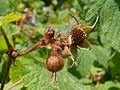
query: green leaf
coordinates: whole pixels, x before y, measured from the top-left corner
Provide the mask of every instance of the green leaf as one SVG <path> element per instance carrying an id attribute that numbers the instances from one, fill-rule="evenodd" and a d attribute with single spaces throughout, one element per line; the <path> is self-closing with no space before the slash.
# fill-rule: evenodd
<path id="1" fill-rule="evenodd" d="M 106 68 L 108 67 L 109 53 L 105 48 L 98 46 L 92 45 L 91 48 L 91 50 L 86 51 L 88 50 L 83 51 L 85 50 L 79 50 L 78 57 L 77 56 L 77 61 L 78 65 L 76 67 L 77 71 L 81 73 L 80 74 L 84 77 L 87 75 L 89 75 L 87 74 L 91 71 L 90 70 L 92 67 L 95 61 L 99 62 L 99 64 Z"/>
<path id="2" fill-rule="evenodd" d="M 5 64 L 2 58 L 1 59 L 2 56 L 0 54 L 0 81 L 2 78 L 5 67 Z"/>
<path id="3" fill-rule="evenodd" d="M 1 38 L 0 36 L 0 50 L 6 50 L 7 48 L 7 46 L 5 41 L 3 37 Z M 9 38 L 9 41 L 13 46 L 13 42 L 12 38 Z"/>
<path id="4" fill-rule="evenodd" d="M 14 78 L 10 80 L 13 80 L 11 81 L 15 83 L 16 81 L 21 79 L 22 77 L 20 76 L 23 76 L 28 72 L 26 67 L 24 67 L 24 65 L 18 60 L 14 63 L 16 64 L 11 66 L 10 74 L 10 78 Z M 16 65 L 16 66 L 15 67 L 15 65 Z"/>
<path id="5" fill-rule="evenodd" d="M 27 57 L 22 57 L 18 58 L 18 59 L 15 64 L 17 65 L 15 66 L 13 65 L 10 70 L 10 79 L 15 82 L 16 81 L 22 78 L 24 79 L 24 87 L 27 87 L 28 90 L 56 90 L 83 90 L 83 88 L 88 88 L 84 86 L 85 85 L 79 84 L 79 80 L 74 76 L 71 74 L 65 69 L 62 70 L 57 73 L 57 82 L 55 83 L 53 83 L 49 81 L 51 74 L 52 73 L 48 71 L 44 66 L 44 64 L 31 58 L 29 58 L 29 56 Z"/>
<path id="6" fill-rule="evenodd" d="M 0 0 L 0 16 L 3 15 L 7 14 L 9 10 L 9 0 Z"/>
<path id="7" fill-rule="evenodd" d="M 107 82 L 104 83 L 106 84 L 99 84 L 94 87 L 91 88 L 91 90 L 120 90 L 120 83 L 111 81 L 107 81 Z"/>
<path id="8" fill-rule="evenodd" d="M 11 38 L 10 37 L 12 38 L 13 35 L 18 34 L 19 34 L 20 27 L 16 25 L 9 23 L 7 23 L 6 27 L 3 29 L 7 31 L 4 31 L 7 33 L 7 37 Z"/>
<path id="9" fill-rule="evenodd" d="M 98 1 L 90 8 L 86 14 L 86 20 L 89 20 L 98 14 L 99 11 L 102 7 L 103 4 L 104 6 L 105 0 L 100 0 Z"/>
<path id="10" fill-rule="evenodd" d="M 80 50 L 78 54 L 77 60 L 77 64 L 78 64 L 76 67 L 77 71 L 81 73 L 80 74 L 83 76 L 81 77 L 86 77 L 86 74 L 87 76 L 89 72 L 91 67 L 92 67 L 93 64 L 95 59 L 96 59 L 95 55 L 90 51 L 89 50 L 87 51 Z"/>
<path id="11" fill-rule="evenodd" d="M 120 53 L 116 52 L 118 53 L 114 53 L 116 54 L 111 58 L 109 63 L 111 71 L 111 73 L 112 77 L 115 77 L 117 75 L 119 78 L 120 80 L 120 68 L 119 70 L 120 66 Z"/>
<path id="12" fill-rule="evenodd" d="M 87 12 L 86 17 L 89 19 L 93 17 L 94 16 L 96 17 L 95 13 L 97 12 L 99 15 L 100 16 L 99 21 L 99 27 L 98 25 L 97 29 L 100 33 L 100 37 L 102 38 L 100 38 L 103 44 L 107 44 L 111 46 L 115 49 L 120 52 L 120 22 L 119 24 L 120 18 L 120 4 L 119 0 L 98 0 L 96 4 L 94 4 L 92 8 Z"/>
<path id="13" fill-rule="evenodd" d="M 94 45 L 91 51 L 93 52 L 96 57 L 96 61 L 100 63 L 99 64 L 104 66 L 106 69 L 108 66 L 108 62 L 110 54 L 109 50 L 106 50 L 108 49 L 103 47 L 97 46 Z"/>
<path id="14" fill-rule="evenodd" d="M 1 23 L 2 27 L 5 27 L 5 24 L 8 22 L 16 21 L 17 20 L 21 18 L 21 17 L 20 13 L 16 12 L 12 12 L 14 13 L 11 13 L 7 15 L 2 17 L 1 19 Z"/>

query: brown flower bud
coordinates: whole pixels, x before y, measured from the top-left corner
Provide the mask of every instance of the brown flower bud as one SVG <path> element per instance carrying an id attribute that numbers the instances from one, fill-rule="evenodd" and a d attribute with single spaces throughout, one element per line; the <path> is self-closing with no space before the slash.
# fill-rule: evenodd
<path id="1" fill-rule="evenodd" d="M 54 37 L 55 32 L 52 28 L 48 27 L 47 27 L 44 32 L 44 36 L 48 39 L 50 39 Z"/>
<path id="2" fill-rule="evenodd" d="M 63 67 L 64 65 L 64 61 L 62 57 L 55 55 L 51 55 L 47 57 L 49 58 L 46 59 L 46 67 L 49 71 L 54 72 L 60 71 Z"/>

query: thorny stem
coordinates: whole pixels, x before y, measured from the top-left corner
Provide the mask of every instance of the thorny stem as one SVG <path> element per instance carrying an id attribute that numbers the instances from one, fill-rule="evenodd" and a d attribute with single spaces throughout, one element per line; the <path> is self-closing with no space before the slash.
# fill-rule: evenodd
<path id="1" fill-rule="evenodd" d="M 6 34 L 3 29 L 1 25 L 0 27 L 0 31 L 4 37 L 5 40 L 8 48 L 8 54 L 9 52 L 8 57 L 8 61 L 5 63 L 7 63 L 6 66 L 5 71 L 4 71 L 1 83 L 1 89 L 0 90 L 3 90 L 6 79 L 7 79 L 10 67 L 13 61 L 11 56 L 10 53 L 14 50 L 11 44 L 10 44 Z"/>

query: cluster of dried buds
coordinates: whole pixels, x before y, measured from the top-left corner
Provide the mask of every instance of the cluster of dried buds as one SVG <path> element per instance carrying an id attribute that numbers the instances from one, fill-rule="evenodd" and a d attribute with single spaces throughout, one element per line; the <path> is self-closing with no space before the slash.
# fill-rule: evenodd
<path id="1" fill-rule="evenodd" d="M 50 28 L 46 28 L 44 34 L 44 40 L 46 45 L 49 44 L 50 44 L 52 51 L 51 55 L 48 56 L 46 60 L 46 68 L 50 71 L 52 72 L 51 80 L 54 81 L 56 81 L 56 72 L 60 71 L 63 67 L 64 65 L 64 61 L 62 57 L 71 57 L 72 61 L 73 59 L 73 64 L 69 67 L 71 67 L 76 64 L 77 64 L 76 62 L 77 52 L 78 48 L 81 48 L 89 50 L 90 48 L 90 44 L 88 40 L 87 39 L 87 33 L 91 31 L 95 26 L 98 20 L 98 16 L 95 23 L 91 26 L 89 26 L 81 27 L 80 23 L 76 17 L 70 14 L 77 22 L 75 25 L 73 25 L 69 31 L 68 35 L 56 34 L 55 33 L 54 29 Z"/>
<path id="2" fill-rule="evenodd" d="M 55 33 L 55 30 L 50 27 L 47 27 L 44 32 L 44 37 L 34 45 L 32 47 L 28 48 L 26 52 L 23 53 L 23 55 L 26 54 L 31 51 L 35 49 L 43 47 L 47 45 L 50 45 L 51 47 L 52 52 L 51 53 L 47 58 L 46 60 L 46 64 L 45 65 L 48 70 L 52 72 L 51 80 L 54 82 L 55 80 L 56 82 L 56 72 L 60 71 L 64 66 L 64 61 L 63 57 L 71 57 L 71 58 L 73 61 L 72 65 L 69 66 L 71 67 L 76 64 L 77 64 L 76 61 L 77 54 L 78 48 L 86 49 L 89 50 L 90 48 L 90 44 L 88 40 L 87 39 L 87 33 L 91 31 L 95 26 L 98 20 L 98 16 L 95 22 L 92 26 L 89 26 L 81 27 L 81 25 L 77 18 L 74 16 L 70 14 L 76 21 L 77 23 L 71 27 L 68 34 L 66 35 L 64 35 L 60 33 Z"/>

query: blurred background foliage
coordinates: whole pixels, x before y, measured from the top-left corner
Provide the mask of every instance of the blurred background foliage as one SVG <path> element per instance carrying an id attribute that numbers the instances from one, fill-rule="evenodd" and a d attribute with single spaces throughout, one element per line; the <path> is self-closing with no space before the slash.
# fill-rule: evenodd
<path id="1" fill-rule="evenodd" d="M 24 26 L 24 30 L 20 33 L 20 27 L 17 25 L 8 23 L 5 28 L 5 32 L 6 32 L 10 42 L 15 48 L 19 48 L 22 51 L 34 44 L 36 41 L 40 40 L 43 36 L 44 29 L 47 27 L 51 27 L 55 29 L 57 33 L 67 34 L 68 31 L 75 22 L 73 18 L 69 14 L 69 12 L 78 17 L 82 25 L 83 26 L 88 25 L 92 25 L 95 20 L 97 15 L 100 17 L 96 27 L 88 35 L 88 39 L 91 44 L 91 50 L 85 51 L 80 49 L 78 53 L 77 61 L 78 65 L 68 69 L 69 60 L 65 58 L 65 65 L 64 69 L 58 72 L 57 78 L 58 76 L 57 82 L 53 84 L 53 83 L 49 82 L 49 78 L 51 74 L 50 72 L 46 70 L 44 65 L 46 58 L 50 53 L 51 51 L 49 46 L 32 52 L 27 55 L 17 58 L 15 65 L 12 65 L 6 84 L 5 88 L 9 88 L 12 84 L 22 79 L 24 79 L 20 84 L 12 88 L 11 90 L 120 90 L 120 26 L 120 22 L 119 24 L 120 18 L 120 0 L 0 0 L 0 17 L 16 11 L 22 14 L 24 13 L 24 8 L 28 8 L 31 16 L 35 16 L 33 22 L 28 21 Z M 5 63 L 7 59 L 7 55 L 5 53 L 7 48 L 3 37 L 0 32 L 0 82 L 5 68 Z M 95 81 L 96 77 L 100 75 L 101 79 L 99 81 Z M 17 35 L 17 37 L 14 41 L 14 35 Z"/>

